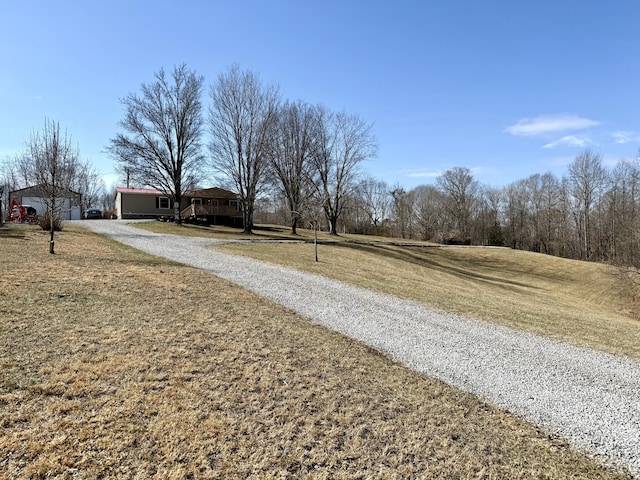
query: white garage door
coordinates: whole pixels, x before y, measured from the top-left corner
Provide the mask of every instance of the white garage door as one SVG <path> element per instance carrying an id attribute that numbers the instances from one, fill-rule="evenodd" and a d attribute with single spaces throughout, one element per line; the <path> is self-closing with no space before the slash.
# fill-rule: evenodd
<path id="1" fill-rule="evenodd" d="M 57 205 L 62 205 L 61 216 L 63 220 L 80 220 L 81 216 L 80 207 L 69 207 L 70 201 L 69 199 L 58 199 L 56 202 Z M 46 205 L 41 197 L 23 197 L 23 205 L 29 205 L 35 208 L 38 215 L 43 216 L 46 212 Z"/>

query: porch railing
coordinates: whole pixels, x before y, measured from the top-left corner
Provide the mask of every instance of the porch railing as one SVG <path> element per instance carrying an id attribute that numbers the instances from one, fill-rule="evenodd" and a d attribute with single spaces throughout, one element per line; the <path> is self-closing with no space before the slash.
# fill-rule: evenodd
<path id="1" fill-rule="evenodd" d="M 241 215 L 241 213 L 237 211 L 235 207 L 229 206 L 217 206 L 201 204 L 192 204 L 181 210 L 181 216 L 185 218 L 193 216 L 197 217 L 212 216 L 228 216 L 232 217 Z"/>

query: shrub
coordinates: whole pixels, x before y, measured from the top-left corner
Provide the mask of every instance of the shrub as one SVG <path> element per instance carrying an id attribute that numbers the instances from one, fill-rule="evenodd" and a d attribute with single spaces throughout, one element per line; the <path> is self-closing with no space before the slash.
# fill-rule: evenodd
<path id="1" fill-rule="evenodd" d="M 39 224 L 42 229 L 46 231 L 51 231 L 51 225 L 50 216 L 49 212 L 48 212 L 41 216 L 39 220 Z M 63 222 L 59 215 L 55 215 L 53 225 L 55 231 L 61 231 L 63 226 Z"/>

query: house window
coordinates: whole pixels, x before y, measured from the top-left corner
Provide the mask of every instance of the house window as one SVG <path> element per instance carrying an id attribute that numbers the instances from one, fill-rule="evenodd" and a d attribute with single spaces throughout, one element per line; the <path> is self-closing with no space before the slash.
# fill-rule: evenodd
<path id="1" fill-rule="evenodd" d="M 192 200 L 192 204 L 197 205 L 202 205 L 202 199 L 200 198 L 193 198 Z"/>
<path id="2" fill-rule="evenodd" d="M 156 208 L 161 209 L 170 209 L 170 201 L 168 197 L 156 197 Z"/>

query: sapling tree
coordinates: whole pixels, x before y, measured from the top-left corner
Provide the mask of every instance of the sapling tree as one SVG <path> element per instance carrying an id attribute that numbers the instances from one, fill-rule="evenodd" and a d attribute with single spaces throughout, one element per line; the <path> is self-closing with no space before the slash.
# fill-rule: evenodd
<path id="1" fill-rule="evenodd" d="M 80 160 L 79 149 L 71 144 L 71 138 L 66 131 L 62 133 L 58 122 L 46 118 L 42 130 L 32 132 L 25 151 L 20 159 L 21 169 L 29 180 L 40 188 L 42 198 L 47 210 L 50 232 L 49 253 L 55 254 L 54 231 L 60 228 L 62 200 L 69 192 L 73 184 Z"/>

